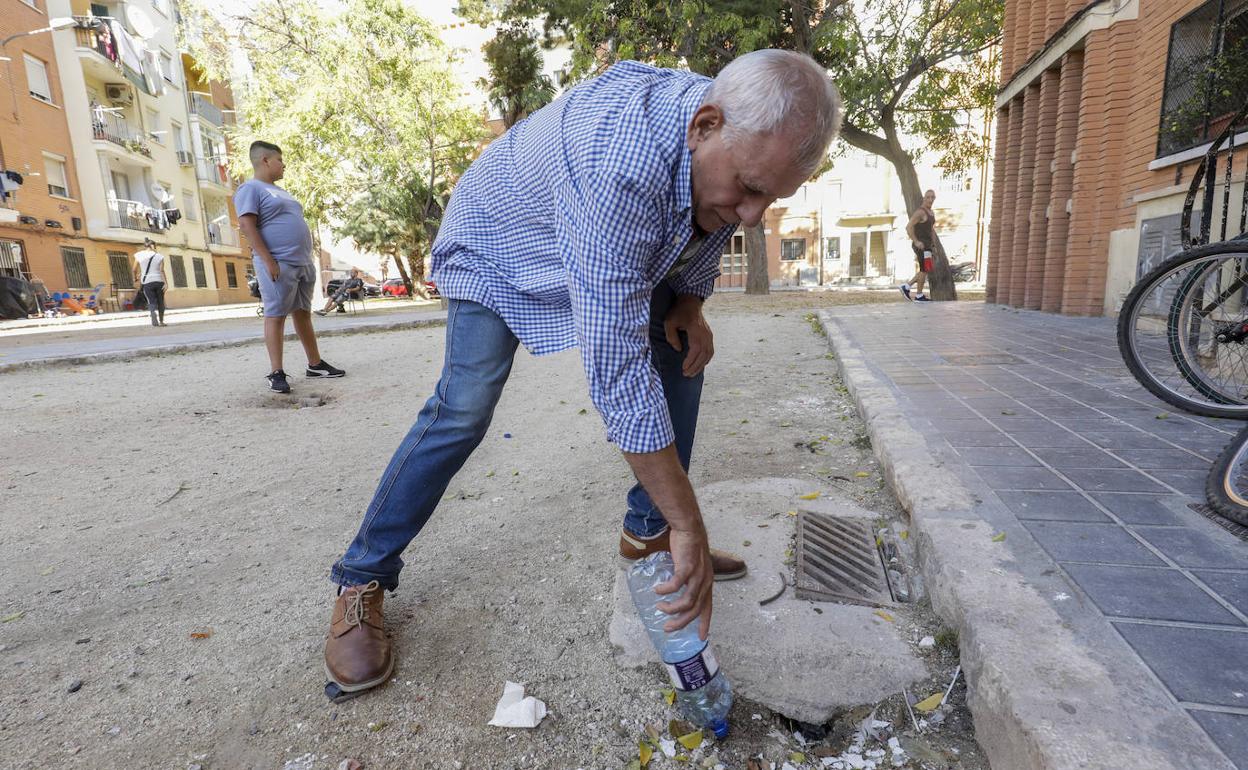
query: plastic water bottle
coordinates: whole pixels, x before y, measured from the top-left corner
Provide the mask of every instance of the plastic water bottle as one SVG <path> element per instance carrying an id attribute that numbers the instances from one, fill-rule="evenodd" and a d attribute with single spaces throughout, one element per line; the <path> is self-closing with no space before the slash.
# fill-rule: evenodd
<path id="1" fill-rule="evenodd" d="M 687 585 L 674 594 L 664 595 L 656 594 L 654 587 L 673 578 L 674 568 L 671 554 L 665 551 L 653 554 L 637 561 L 629 570 L 628 577 L 630 592 L 643 624 L 667 671 L 675 689 L 677 705 L 683 717 L 693 724 L 712 730 L 719 739 L 725 738 L 728 732 L 727 716 L 732 704 L 731 686 L 725 674 L 720 669 L 708 642 L 700 639 L 696 621 L 675 632 L 666 632 L 663 627 L 671 617 L 656 606 L 660 603 L 676 601 L 687 589 Z"/>

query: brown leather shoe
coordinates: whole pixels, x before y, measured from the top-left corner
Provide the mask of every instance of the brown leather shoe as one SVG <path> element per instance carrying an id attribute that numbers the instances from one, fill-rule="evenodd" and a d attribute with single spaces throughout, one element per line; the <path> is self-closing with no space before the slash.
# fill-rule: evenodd
<path id="1" fill-rule="evenodd" d="M 328 678 L 344 692 L 356 692 L 376 687 L 388 679 L 394 667 L 394 660 L 391 643 L 384 631 L 383 601 L 384 591 L 376 580 L 368 584 L 346 587 L 336 599 L 324 654 L 325 670 Z"/>
<path id="2" fill-rule="evenodd" d="M 625 560 L 634 561 L 657 552 L 670 550 L 670 527 L 660 535 L 650 539 L 640 539 L 622 528 L 619 549 L 620 556 Z M 711 553 L 715 581 L 723 581 L 741 578 L 747 573 L 748 569 L 743 559 L 732 553 L 712 548 Z"/>

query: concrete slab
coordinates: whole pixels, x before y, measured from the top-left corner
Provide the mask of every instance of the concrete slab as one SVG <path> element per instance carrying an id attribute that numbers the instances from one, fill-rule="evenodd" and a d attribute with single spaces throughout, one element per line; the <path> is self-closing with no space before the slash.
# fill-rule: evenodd
<path id="1" fill-rule="evenodd" d="M 826 723 L 840 708 L 875 702 L 926 676 L 925 668 L 895 627 L 874 614 L 873 608 L 796 599 L 791 586 L 779 600 L 760 607 L 758 602 L 779 590 L 782 575 L 792 583 L 792 569 L 784 563 L 786 550 L 794 545 L 796 518 L 785 515 L 788 510 L 803 509 L 820 513 L 876 519 L 872 513 L 837 499 L 836 490 L 821 490 L 824 496 L 814 501 L 800 501 L 797 496 L 813 491 L 808 484 L 783 477 L 715 483 L 699 489 L 699 499 L 713 545 L 745 555 L 751 569 L 741 580 L 719 582 L 715 589 L 715 612 L 710 639 L 735 692 L 790 717 L 808 723 Z M 613 593 L 614 609 L 609 638 L 616 647 L 616 661 L 631 668 L 659 662 L 629 597 L 623 568 L 617 571 Z"/>
<path id="2" fill-rule="evenodd" d="M 1248 672 L 1224 664 L 1228 661 L 1241 661 L 1248 657 L 1248 635 L 1241 626 L 1239 630 L 1221 630 L 1116 622 L 1117 629 L 1180 701 L 1207 703 L 1242 709 L 1248 699 Z M 1201 648 L 1202 655 L 1193 655 L 1191 650 Z"/>

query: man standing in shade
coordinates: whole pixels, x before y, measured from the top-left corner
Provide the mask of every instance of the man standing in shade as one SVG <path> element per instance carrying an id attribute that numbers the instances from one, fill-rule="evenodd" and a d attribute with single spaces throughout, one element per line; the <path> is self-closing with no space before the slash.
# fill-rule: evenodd
<path id="1" fill-rule="evenodd" d="M 312 238 L 300 204 L 285 190 L 274 184 L 283 177 L 285 168 L 280 147 L 267 142 L 254 141 L 249 149 L 255 177 L 241 184 L 233 195 L 241 232 L 251 245 L 255 274 L 259 282 L 263 305 L 265 341 L 272 371 L 267 377 L 271 391 L 289 394 L 288 376 L 283 368 L 283 350 L 285 319 L 289 315 L 307 357 L 306 377 L 343 377 L 346 373 L 321 359 L 311 319 L 311 298 L 317 282 L 317 272 L 312 260 Z"/>
<path id="2" fill-rule="evenodd" d="M 433 275 L 448 304 L 446 355 L 441 379 L 387 467 L 354 541 L 333 567 L 331 579 L 339 585 L 324 656 L 332 691 L 355 693 L 385 682 L 395 661 L 382 619 L 383 591 L 396 588 L 404 550 L 429 519 L 451 480 L 485 435 L 521 343 L 537 356 L 579 346 L 592 401 L 638 482 L 626 494 L 618 555 L 630 560 L 669 550 L 675 565 L 675 578 L 657 588 L 665 595 L 686 587 L 680 599 L 660 606 L 672 615 L 669 631 L 699 620 L 702 638 L 710 631 L 712 582 L 743 576 L 747 567 L 740 557 L 712 550 L 688 474 L 705 368 L 715 352 L 701 304 L 713 289 L 724 244 L 739 224 L 756 225 L 774 199 L 792 195 L 821 164 L 840 123 L 840 98 L 824 70 L 808 56 L 768 49 L 739 56 L 713 80 L 692 73 L 624 62 L 572 89 L 495 140 L 459 180 L 432 250 Z"/>

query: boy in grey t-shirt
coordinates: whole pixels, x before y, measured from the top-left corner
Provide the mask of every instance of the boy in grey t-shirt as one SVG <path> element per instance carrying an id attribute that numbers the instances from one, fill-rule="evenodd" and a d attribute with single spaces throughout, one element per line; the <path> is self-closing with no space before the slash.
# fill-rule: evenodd
<path id="1" fill-rule="evenodd" d="M 289 394 L 290 388 L 283 366 L 283 344 L 285 319 L 289 314 L 309 362 L 306 371 L 307 377 L 342 377 L 346 373 L 321 359 L 311 320 L 311 299 L 316 280 L 316 268 L 312 261 L 312 238 L 300 204 L 285 190 L 273 184 L 285 175 L 281 149 L 276 145 L 257 140 L 249 148 L 255 178 L 245 181 L 235 192 L 234 201 L 242 233 L 251 245 L 255 274 L 259 282 L 264 311 L 265 340 L 272 371 L 267 377 L 272 391 Z"/>

